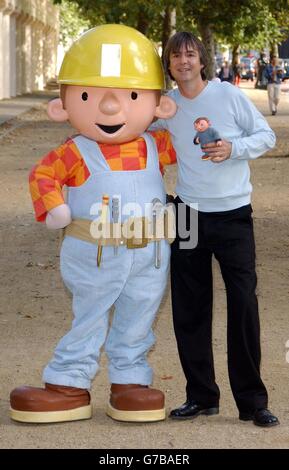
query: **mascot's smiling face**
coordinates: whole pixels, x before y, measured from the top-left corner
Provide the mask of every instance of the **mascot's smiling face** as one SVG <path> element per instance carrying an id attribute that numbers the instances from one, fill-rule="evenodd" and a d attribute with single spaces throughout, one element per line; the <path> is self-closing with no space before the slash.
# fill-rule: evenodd
<path id="1" fill-rule="evenodd" d="M 165 119 L 173 116 L 176 111 L 176 106 L 173 100 L 166 96 L 160 96 L 160 91 L 155 90 L 94 87 L 67 85 L 62 99 L 56 99 L 50 102 L 48 106 L 48 113 L 50 118 L 57 121 L 63 121 L 68 120 L 75 129 L 81 134 L 100 143 L 119 144 L 133 140 L 141 135 L 149 126 L 155 117 Z"/>

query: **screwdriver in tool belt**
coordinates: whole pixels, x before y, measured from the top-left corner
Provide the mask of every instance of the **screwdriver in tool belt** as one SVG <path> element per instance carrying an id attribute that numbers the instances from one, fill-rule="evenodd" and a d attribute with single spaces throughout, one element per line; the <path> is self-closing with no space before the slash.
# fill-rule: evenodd
<path id="1" fill-rule="evenodd" d="M 117 224 L 119 221 L 119 197 L 115 196 L 113 196 L 112 201 L 112 216 L 113 224 Z M 118 246 L 116 245 L 114 247 L 114 255 L 116 256 L 118 252 Z M 117 242 L 118 238 L 118 234 L 113 233 L 113 235 L 116 239 L 116 244 Z"/>
<path id="2" fill-rule="evenodd" d="M 160 213 L 161 209 L 163 206 L 159 198 L 154 198 L 152 201 L 152 206 L 153 204 L 152 211 L 153 235 L 155 237 L 157 237 L 157 218 Z M 155 240 L 154 244 L 155 246 L 155 268 L 159 269 L 161 265 L 161 244 L 160 240 Z"/>
<path id="3" fill-rule="evenodd" d="M 104 225 L 107 221 L 108 208 L 109 202 L 109 197 L 107 194 L 103 194 L 102 198 L 102 202 L 101 211 L 100 221 L 102 225 L 102 231 L 104 234 Z M 102 251 L 103 247 L 99 243 L 98 247 L 97 258 L 97 266 L 99 267 L 101 263 Z"/>

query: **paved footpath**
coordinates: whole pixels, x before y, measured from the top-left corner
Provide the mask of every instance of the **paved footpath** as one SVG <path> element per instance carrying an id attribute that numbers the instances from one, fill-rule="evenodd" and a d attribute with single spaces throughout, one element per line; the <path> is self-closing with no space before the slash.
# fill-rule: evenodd
<path id="1" fill-rule="evenodd" d="M 40 91 L 32 94 L 27 94 L 10 99 L 0 100 L 0 125 L 12 119 L 33 108 L 38 107 L 42 104 L 53 98 L 58 92 Z"/>

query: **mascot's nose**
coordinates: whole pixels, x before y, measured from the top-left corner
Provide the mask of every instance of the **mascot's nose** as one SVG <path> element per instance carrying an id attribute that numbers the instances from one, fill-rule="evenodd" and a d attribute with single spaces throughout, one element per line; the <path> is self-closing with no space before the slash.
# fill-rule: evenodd
<path id="1" fill-rule="evenodd" d="M 108 115 L 112 115 L 117 114 L 120 110 L 121 108 L 120 103 L 115 95 L 111 92 L 107 92 L 103 97 L 100 102 L 99 104 L 99 108 L 101 112 Z"/>

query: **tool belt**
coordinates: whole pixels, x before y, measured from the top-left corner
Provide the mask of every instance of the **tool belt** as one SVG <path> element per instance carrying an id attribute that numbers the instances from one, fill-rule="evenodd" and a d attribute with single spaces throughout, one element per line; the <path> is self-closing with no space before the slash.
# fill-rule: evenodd
<path id="1" fill-rule="evenodd" d="M 64 236 L 71 236 L 75 238 L 101 246 L 125 246 L 129 249 L 141 248 L 146 247 L 148 243 L 158 241 L 164 239 L 171 243 L 175 240 L 175 221 L 165 216 L 158 221 L 158 228 L 155 235 L 152 233 L 151 222 L 148 218 L 143 217 L 139 218 L 129 218 L 126 222 L 117 224 L 113 223 L 101 224 L 97 221 L 93 221 L 85 219 L 74 219 L 68 226 L 64 228 Z M 136 231 L 137 236 L 134 235 Z"/>

